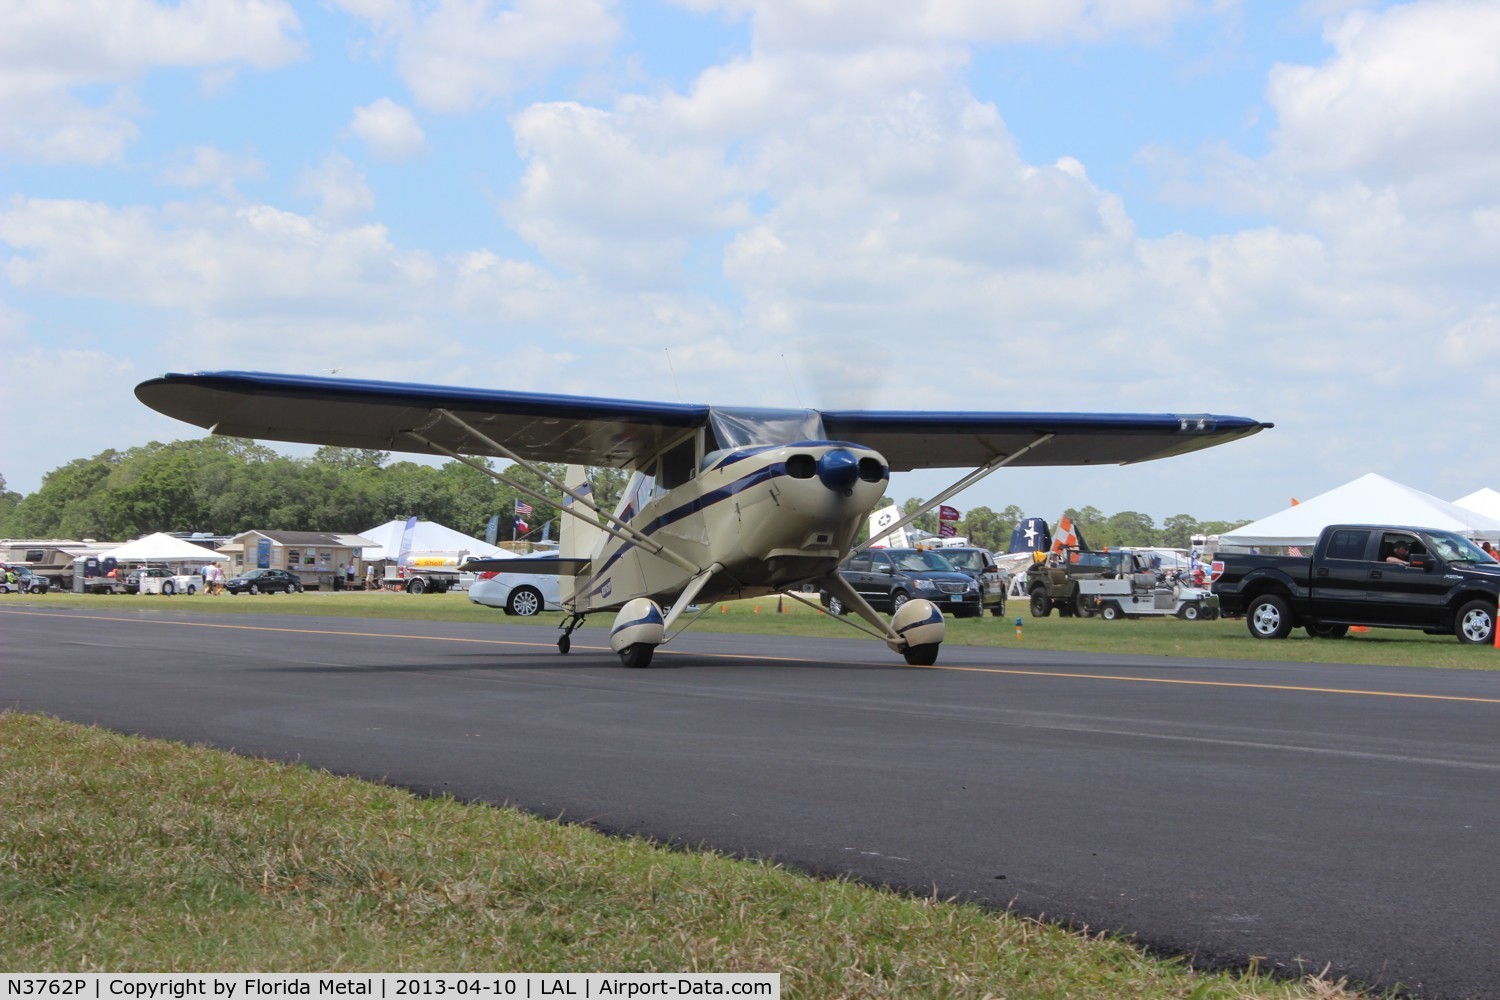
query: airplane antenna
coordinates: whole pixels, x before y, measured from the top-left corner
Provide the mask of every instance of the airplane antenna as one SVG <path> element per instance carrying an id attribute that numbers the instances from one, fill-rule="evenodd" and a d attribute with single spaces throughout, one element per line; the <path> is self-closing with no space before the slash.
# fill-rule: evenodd
<path id="1" fill-rule="evenodd" d="M 789 362 L 787 360 L 783 352 L 780 356 L 786 369 L 788 381 L 792 388 L 797 401 L 797 405 L 799 409 L 804 407 L 796 381 L 793 377 Z"/>
<path id="2" fill-rule="evenodd" d="M 671 360 L 669 348 L 663 348 L 666 355 L 668 364 L 674 383 L 674 388 L 678 394 L 679 403 L 683 402 L 681 393 L 674 367 Z"/>

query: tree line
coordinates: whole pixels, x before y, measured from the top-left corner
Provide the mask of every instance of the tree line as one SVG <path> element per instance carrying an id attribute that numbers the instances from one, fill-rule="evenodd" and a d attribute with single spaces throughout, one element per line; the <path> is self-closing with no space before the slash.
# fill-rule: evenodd
<path id="1" fill-rule="evenodd" d="M 24 495 L 9 490 L 0 475 L 0 537 L 127 540 L 158 531 L 232 535 L 249 529 L 350 532 L 414 515 L 483 538 L 491 518 L 499 516 L 499 540 L 512 539 L 517 499 L 534 508 L 525 518 L 527 538 L 557 537 L 558 506 L 520 492 L 463 463 L 451 461 L 439 467 L 400 460 L 383 451 L 322 447 L 309 458 L 293 458 L 247 439 L 211 437 L 106 452 L 73 461 L 46 474 L 36 492 Z M 1193 533 L 1219 534 L 1245 522 L 1198 521 L 1185 513 L 1168 517 L 1160 527 L 1148 516 L 1131 510 L 1107 516 L 1093 507 L 1065 510 L 1093 547 L 1125 545 L 1187 547 Z M 1013 527 L 1030 513 L 1013 504 L 998 512 L 982 505 L 965 511 L 956 530 L 973 544 L 998 551 L 1007 550 Z M 617 469 L 593 469 L 590 478 L 596 499 L 609 510 L 623 491 L 626 475 Z M 535 472 L 509 465 L 502 474 L 546 497 L 556 494 Z M 918 529 L 937 534 L 937 514 L 930 512 L 913 522 Z M 917 509 L 923 501 L 913 497 L 900 504 L 906 513 Z M 563 466 L 542 466 L 549 475 L 561 480 Z"/>

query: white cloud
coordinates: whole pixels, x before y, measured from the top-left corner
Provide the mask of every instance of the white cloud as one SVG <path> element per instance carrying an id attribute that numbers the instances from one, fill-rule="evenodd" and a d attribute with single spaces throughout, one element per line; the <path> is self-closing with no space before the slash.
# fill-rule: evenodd
<path id="1" fill-rule="evenodd" d="M 392 160 L 406 159 L 423 153 L 426 149 L 426 138 L 412 111 L 386 98 L 381 98 L 368 105 L 356 108 L 349 128 L 357 136 L 379 157 Z"/>
<path id="2" fill-rule="evenodd" d="M 179 187 L 212 188 L 225 197 L 238 198 L 236 185 L 242 180 L 257 180 L 266 177 L 266 165 L 261 159 L 248 154 L 227 152 L 216 147 L 199 145 L 189 150 L 179 150 L 172 162 L 162 173 L 162 182 L 168 185 Z"/>
<path id="3" fill-rule="evenodd" d="M 301 54 L 300 25 L 290 6 L 281 0 L 186 0 L 175 5 L 141 0 L 25 0 L 7 6 L 4 31 L 0 31 L 0 143 L 1 151 L 32 161 L 102 163 L 117 159 L 138 133 L 136 121 L 142 111 L 122 86 L 157 68 L 172 67 L 218 71 L 243 65 L 264 69 L 283 66 Z M 88 104 L 73 91 L 89 85 L 104 85 L 106 97 Z"/>
<path id="4" fill-rule="evenodd" d="M 463 112 L 502 96 L 571 60 L 592 53 L 602 54 L 619 33 L 611 0 L 514 0 L 508 3 L 491 3 L 480 0 L 437 0 L 431 4 L 406 0 L 334 0 L 341 8 L 371 24 L 380 46 L 395 46 L 397 69 L 421 106 L 445 113 Z"/>
<path id="5" fill-rule="evenodd" d="M 345 221 L 368 213 L 374 206 L 374 195 L 363 175 L 349 158 L 337 153 L 326 155 L 320 163 L 303 171 L 295 190 L 298 195 L 317 199 L 320 205 L 319 216 L 325 220 Z"/>

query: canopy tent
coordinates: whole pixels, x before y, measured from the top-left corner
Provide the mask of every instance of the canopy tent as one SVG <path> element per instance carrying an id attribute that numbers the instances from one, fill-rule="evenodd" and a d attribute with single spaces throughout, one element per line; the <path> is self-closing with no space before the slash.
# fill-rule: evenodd
<path id="1" fill-rule="evenodd" d="M 410 550 L 414 552 L 465 552 L 477 558 L 506 558 L 515 554 L 491 544 L 435 522 L 419 520 L 414 527 Z M 365 546 L 361 557 L 366 563 L 396 559 L 399 554 L 407 522 L 403 519 L 390 521 L 359 533 L 363 537 L 377 543 L 375 547 Z"/>
<path id="2" fill-rule="evenodd" d="M 1457 506 L 1476 512 L 1493 519 L 1500 520 L 1500 492 L 1490 488 L 1483 488 L 1454 501 Z"/>
<path id="3" fill-rule="evenodd" d="M 1404 525 L 1453 531 L 1472 539 L 1500 540 L 1500 519 L 1491 518 L 1373 473 L 1369 474 L 1265 518 L 1221 535 L 1219 541 L 1220 547 L 1311 545 L 1326 525 L 1346 523 Z"/>
<path id="4" fill-rule="evenodd" d="M 213 550 L 164 533 L 154 533 L 111 549 L 106 553 L 118 563 L 149 562 L 175 563 L 194 562 L 201 566 L 204 561 L 225 561 L 228 557 Z"/>

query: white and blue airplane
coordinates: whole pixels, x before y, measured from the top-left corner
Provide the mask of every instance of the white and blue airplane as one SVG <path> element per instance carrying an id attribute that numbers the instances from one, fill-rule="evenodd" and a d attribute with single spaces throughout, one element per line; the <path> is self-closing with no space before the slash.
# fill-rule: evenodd
<path id="1" fill-rule="evenodd" d="M 615 612 L 609 645 L 626 666 L 645 667 L 689 605 L 779 593 L 795 599 L 809 582 L 839 599 L 910 665 L 933 665 L 946 632 L 940 601 L 911 599 L 887 621 L 844 582 L 836 570 L 853 552 L 854 537 L 885 494 L 891 473 L 931 467 L 970 470 L 926 505 L 929 510 L 1002 467 L 1124 464 L 1179 455 L 1252 435 L 1272 425 L 1244 417 L 1171 414 L 794 410 L 679 404 L 224 370 L 163 376 L 137 385 L 138 399 L 165 414 L 228 436 L 367 449 L 440 454 L 471 465 L 527 495 L 551 504 L 558 501 L 486 467 L 480 458 L 504 458 L 534 472 L 563 495 L 561 548 L 552 568 L 562 577 L 563 633 L 557 645 L 566 654 L 571 634 L 592 612 Z M 584 473 L 587 466 L 616 467 L 633 473 L 613 512 L 595 506 Z M 567 464 L 566 482 L 557 481 L 536 463 Z M 469 563 L 470 570 L 503 569 L 503 564 Z M 919 511 L 886 528 L 887 534 L 909 523 Z"/>

